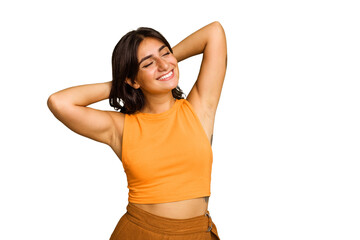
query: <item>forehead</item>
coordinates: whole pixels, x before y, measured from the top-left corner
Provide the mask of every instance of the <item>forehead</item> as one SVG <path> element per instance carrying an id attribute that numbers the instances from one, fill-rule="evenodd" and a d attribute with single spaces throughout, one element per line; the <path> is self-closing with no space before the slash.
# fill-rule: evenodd
<path id="1" fill-rule="evenodd" d="M 160 47 L 164 45 L 164 43 L 158 39 L 154 38 L 145 38 L 140 44 L 138 48 L 138 54 L 137 52 L 138 59 L 140 59 L 149 55 L 153 55 L 157 53 Z"/>

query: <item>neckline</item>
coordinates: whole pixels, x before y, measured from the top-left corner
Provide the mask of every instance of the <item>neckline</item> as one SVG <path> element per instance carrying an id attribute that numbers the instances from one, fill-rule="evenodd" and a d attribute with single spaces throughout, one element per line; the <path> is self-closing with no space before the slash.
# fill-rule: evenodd
<path id="1" fill-rule="evenodd" d="M 138 112 L 137 115 L 140 116 L 147 118 L 153 119 L 162 118 L 167 116 L 173 112 L 174 112 L 181 99 L 175 99 L 175 103 L 171 106 L 171 108 L 161 113 L 155 113 L 157 114 L 151 113 L 146 113 Z"/>

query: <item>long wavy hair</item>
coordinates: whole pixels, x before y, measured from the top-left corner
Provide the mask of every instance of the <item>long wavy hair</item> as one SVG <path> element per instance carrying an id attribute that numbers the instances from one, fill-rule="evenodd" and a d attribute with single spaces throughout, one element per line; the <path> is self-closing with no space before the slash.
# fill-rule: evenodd
<path id="1" fill-rule="evenodd" d="M 132 114 L 142 109 L 145 103 L 145 98 L 141 88 L 135 89 L 125 82 L 128 77 L 133 84 L 134 82 L 139 70 L 139 63 L 137 57 L 138 48 L 143 39 L 148 37 L 155 38 L 163 42 L 173 54 L 173 50 L 167 40 L 157 31 L 151 28 L 141 27 L 136 30 L 131 31 L 122 37 L 115 47 L 112 56 L 112 85 L 109 97 L 109 103 L 114 109 L 126 114 Z M 177 99 L 182 99 L 184 95 L 185 95 L 178 85 L 176 88 L 172 89 L 172 96 Z"/>

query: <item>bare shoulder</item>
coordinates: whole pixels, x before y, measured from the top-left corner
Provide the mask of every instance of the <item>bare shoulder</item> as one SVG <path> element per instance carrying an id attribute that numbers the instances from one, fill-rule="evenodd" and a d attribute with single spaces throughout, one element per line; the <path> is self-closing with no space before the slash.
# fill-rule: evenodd
<path id="1" fill-rule="evenodd" d="M 112 141 L 110 141 L 110 146 L 119 158 L 121 161 L 122 145 L 122 139 L 124 126 L 125 118 L 125 114 L 120 112 L 113 111 L 109 111 L 109 113 L 113 120 L 114 124 L 114 132 Z"/>

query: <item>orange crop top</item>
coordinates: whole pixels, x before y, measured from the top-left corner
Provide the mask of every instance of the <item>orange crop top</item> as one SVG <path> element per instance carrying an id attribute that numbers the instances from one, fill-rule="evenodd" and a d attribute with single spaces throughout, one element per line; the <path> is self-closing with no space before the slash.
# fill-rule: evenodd
<path id="1" fill-rule="evenodd" d="M 168 110 L 159 114 L 143 113 L 139 112 L 134 114 L 125 114 L 125 118 L 122 147 L 122 163 L 127 177 L 129 193 L 128 202 L 144 204 L 171 202 L 207 196 L 210 196 L 210 186 L 213 155 L 211 146 L 203 127 L 190 103 L 185 99 L 177 99 L 172 107 Z"/>

